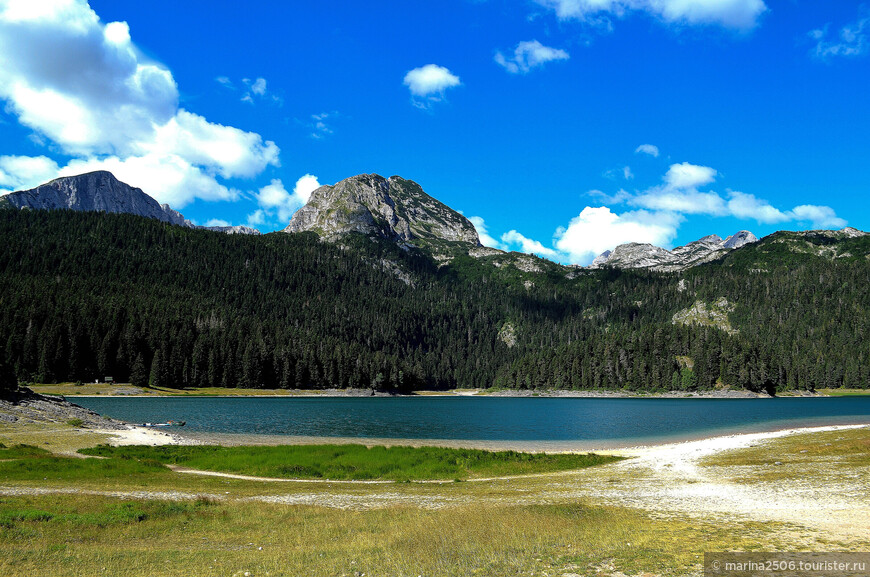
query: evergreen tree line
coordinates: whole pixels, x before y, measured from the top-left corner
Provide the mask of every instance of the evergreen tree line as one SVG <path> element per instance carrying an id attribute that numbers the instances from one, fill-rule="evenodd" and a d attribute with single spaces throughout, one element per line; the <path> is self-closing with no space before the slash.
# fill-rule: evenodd
<path id="1" fill-rule="evenodd" d="M 180 228 L 133 216 L 62 211 L 0 211 L 0 357 L 21 379 L 41 382 L 86 381 L 107 377 L 139 385 L 310 388 L 372 387 L 381 390 L 465 387 L 552 388 L 704 389 L 722 383 L 754 390 L 868 385 L 867 307 L 868 266 L 865 258 L 834 259 L 764 252 L 763 246 L 684 273 L 685 290 L 678 290 L 679 275 L 609 270 L 568 275 L 554 266 L 541 273 L 524 273 L 512 267 L 495 267 L 490 260 L 458 256 L 444 267 L 422 254 L 364 238 L 350 238 L 339 244 L 321 243 L 314 234 L 241 236 Z M 736 336 L 710 327 L 674 326 L 670 317 L 693 302 L 722 296 L 738 305 L 731 317 Z M 498 335 L 507 322 L 516 330 L 516 343 L 509 347 Z M 410 275 L 410 284 L 392 272 L 383 263 L 391 260 Z"/>

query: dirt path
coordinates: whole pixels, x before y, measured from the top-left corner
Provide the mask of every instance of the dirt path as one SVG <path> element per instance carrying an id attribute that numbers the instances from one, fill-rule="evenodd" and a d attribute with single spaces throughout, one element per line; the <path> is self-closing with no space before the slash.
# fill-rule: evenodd
<path id="1" fill-rule="evenodd" d="M 346 509 L 380 508 L 398 504 L 426 508 L 438 508 L 472 503 L 500 505 L 558 503 L 585 501 L 643 509 L 660 515 L 687 515 L 695 518 L 787 523 L 795 532 L 833 541 L 870 544 L 870 467 L 840 467 L 835 459 L 813 461 L 802 470 L 785 465 L 774 470 L 785 474 L 772 480 L 751 478 L 771 471 L 773 464 L 732 467 L 709 467 L 701 465 L 700 460 L 726 450 L 755 447 L 795 433 L 847 430 L 858 426 L 793 430 L 722 437 L 661 446 L 615 451 L 632 458 L 612 464 L 574 471 L 479 479 L 458 483 L 440 481 L 408 484 L 389 481 L 344 481 L 268 478 L 172 467 L 178 474 L 199 475 L 247 481 L 287 484 L 287 494 L 262 493 L 252 496 L 217 495 L 177 491 L 100 491 L 62 488 L 0 486 L 0 495 L 78 493 L 128 499 L 192 500 L 203 496 L 218 500 L 248 500 L 291 505 L 314 505 Z M 140 433 L 127 433 L 124 440 L 131 441 Z"/>

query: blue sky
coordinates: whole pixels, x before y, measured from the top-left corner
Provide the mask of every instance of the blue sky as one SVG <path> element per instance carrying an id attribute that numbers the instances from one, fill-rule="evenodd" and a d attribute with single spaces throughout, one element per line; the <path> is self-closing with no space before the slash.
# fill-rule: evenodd
<path id="1" fill-rule="evenodd" d="M 361 173 L 397 174 L 418 181 L 430 194 L 473 219 L 489 244 L 580 264 L 620 242 L 637 241 L 672 247 L 712 233 L 724 236 L 745 228 L 760 236 L 781 229 L 870 227 L 866 195 L 870 190 L 870 3 L 797 0 L 446 0 L 436 3 L 371 1 L 273 2 L 77 0 L 0 0 L 0 191 L 27 188 L 57 176 L 105 168 L 200 223 L 252 224 L 265 232 L 283 228 L 314 187 Z"/>

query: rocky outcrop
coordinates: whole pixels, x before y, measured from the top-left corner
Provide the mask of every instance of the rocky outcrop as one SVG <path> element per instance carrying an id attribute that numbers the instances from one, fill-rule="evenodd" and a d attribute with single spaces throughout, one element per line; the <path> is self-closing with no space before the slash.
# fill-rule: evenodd
<path id="1" fill-rule="evenodd" d="M 739 332 L 731 326 L 728 314 L 734 311 L 735 306 L 724 297 L 722 297 L 709 304 L 702 301 L 697 301 L 690 307 L 677 312 L 672 316 L 672 324 L 711 326 L 732 335 L 736 334 Z"/>
<path id="2" fill-rule="evenodd" d="M 160 204 L 153 198 L 141 190 L 118 180 L 110 171 L 96 171 L 79 175 L 58 178 L 33 189 L 14 192 L 0 197 L 0 205 L 19 209 L 52 210 L 65 209 L 86 212 L 126 213 L 154 219 L 174 225 L 234 234 L 261 234 L 255 229 L 243 226 L 205 227 L 197 226 L 167 204 Z"/>
<path id="3" fill-rule="evenodd" d="M 202 229 L 229 234 L 260 235 L 262 234 L 259 230 L 245 226 L 206 226 L 202 227 L 197 227 Z"/>
<path id="4" fill-rule="evenodd" d="M 758 238 L 752 233 L 748 231 L 742 230 L 726 239 L 722 245 L 724 248 L 733 249 L 739 248 L 745 245 L 757 242 Z"/>
<path id="5" fill-rule="evenodd" d="M 66 209 L 78 211 L 120 213 L 134 214 L 181 226 L 193 226 L 180 213 L 172 209 L 167 205 L 162 205 L 138 188 L 132 187 L 116 179 L 112 173 L 105 171 L 98 171 L 79 175 L 59 178 L 30 190 L 14 192 L 4 196 L 4 201 L 19 209 L 30 209 L 47 210 Z"/>
<path id="6" fill-rule="evenodd" d="M 331 240 L 353 232 L 378 236 L 404 244 L 413 244 L 417 241 L 447 241 L 468 243 L 476 247 L 480 245 L 478 235 L 470 220 L 425 193 L 417 183 L 395 176 L 386 179 L 376 174 L 365 174 L 346 179 L 332 186 L 322 186 L 313 192 L 307 204 L 294 214 L 284 232 L 293 233 L 312 231 L 326 239 Z"/>
<path id="7" fill-rule="evenodd" d="M 619 245 L 612 251 L 606 251 L 597 257 L 589 268 L 599 268 L 605 266 L 620 268 L 645 268 L 661 271 L 679 271 L 714 260 L 735 249 L 758 240 L 750 231 L 740 231 L 724 240 L 717 235 L 710 235 L 670 251 L 650 244 L 640 243 L 630 243 Z"/>

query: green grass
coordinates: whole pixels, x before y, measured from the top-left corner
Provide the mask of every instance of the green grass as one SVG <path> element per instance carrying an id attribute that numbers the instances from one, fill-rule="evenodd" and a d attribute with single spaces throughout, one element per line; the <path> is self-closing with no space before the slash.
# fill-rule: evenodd
<path id="1" fill-rule="evenodd" d="M 480 450 L 425 447 L 367 447 L 360 445 L 289 445 L 284 446 L 227 447 L 213 446 L 114 447 L 104 446 L 79 450 L 81 454 L 147 460 L 205 470 L 268 477 L 310 479 L 407 481 L 411 480 L 460 479 L 566 471 L 618 461 L 619 457 L 590 454 L 536 454 L 507 451 L 492 452 Z"/>
<path id="2" fill-rule="evenodd" d="M 162 472 L 171 473 L 164 465 L 154 460 L 140 460 L 123 457 L 104 459 L 95 459 L 75 458 L 56 456 L 43 449 L 27 445 L 16 445 L 9 448 L 0 448 L 0 478 L 4 481 L 53 480 L 79 481 L 112 478 L 128 478 L 137 476 L 158 474 Z"/>
<path id="3" fill-rule="evenodd" d="M 810 481 L 822 484 L 838 480 L 852 484 L 851 478 L 856 474 L 865 475 L 870 468 L 870 427 L 799 434 L 770 440 L 753 447 L 726 451 L 701 459 L 699 465 L 719 468 L 721 475 L 741 484 L 750 484 L 788 480 Z"/>
<path id="4" fill-rule="evenodd" d="M 870 389 L 818 389 L 816 392 L 820 394 L 834 397 L 857 396 L 870 396 Z"/>

